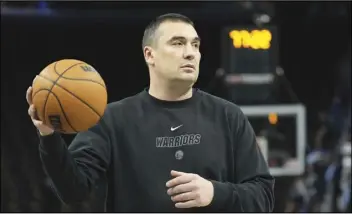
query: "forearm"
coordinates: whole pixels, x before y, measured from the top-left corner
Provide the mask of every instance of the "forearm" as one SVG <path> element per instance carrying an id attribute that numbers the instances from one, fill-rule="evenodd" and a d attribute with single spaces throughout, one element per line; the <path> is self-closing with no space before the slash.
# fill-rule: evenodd
<path id="1" fill-rule="evenodd" d="M 68 204 L 83 201 L 89 194 L 90 190 L 89 186 L 90 183 L 88 177 L 81 171 L 84 166 L 77 162 L 75 160 L 67 148 L 64 140 L 59 134 L 55 133 L 47 136 L 41 136 L 40 139 L 39 151 L 41 160 L 45 171 L 50 178 L 53 182 L 53 186 L 56 192 L 62 201 Z"/>
<path id="2" fill-rule="evenodd" d="M 274 180 L 269 176 L 267 177 L 258 177 L 239 184 L 225 183 L 216 181 L 212 181 L 214 188 L 214 194 L 213 201 L 210 205 L 217 210 L 221 210 L 223 212 L 272 212 L 274 205 L 274 191 L 273 193 Z"/>
<path id="3" fill-rule="evenodd" d="M 233 156 L 234 160 L 234 172 L 233 183 L 222 183 L 214 182 L 214 204 L 224 208 L 224 212 L 272 212 L 274 207 L 274 188 L 275 180 L 270 174 L 269 168 L 266 161 L 263 156 L 258 145 L 255 133 L 246 116 L 239 110 L 237 113 L 237 117 L 233 124 L 234 130 L 234 136 L 233 140 L 234 146 L 234 152 Z"/>

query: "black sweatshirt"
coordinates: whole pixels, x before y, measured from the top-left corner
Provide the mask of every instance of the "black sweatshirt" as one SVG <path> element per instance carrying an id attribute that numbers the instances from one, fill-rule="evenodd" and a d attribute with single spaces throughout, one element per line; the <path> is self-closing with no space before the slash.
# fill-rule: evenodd
<path id="1" fill-rule="evenodd" d="M 272 212 L 274 204 L 274 179 L 269 173 L 268 167 L 257 145 L 254 131 L 239 107 L 232 103 L 199 90 L 195 89 L 192 98 L 181 101 L 162 101 L 153 97 L 145 90 L 138 94 L 109 104 L 101 121 L 87 131 L 78 133 L 68 148 L 61 136 L 57 133 L 48 136 L 40 137 L 39 150 L 44 169 L 53 182 L 57 195 L 67 204 L 83 201 L 96 186 L 98 180 L 105 180 L 107 187 L 106 212 Z M 171 179 L 171 170 L 193 173 L 211 181 L 214 187 L 214 198 L 208 207 L 179 210 L 175 206 L 167 192 L 166 182 Z"/>

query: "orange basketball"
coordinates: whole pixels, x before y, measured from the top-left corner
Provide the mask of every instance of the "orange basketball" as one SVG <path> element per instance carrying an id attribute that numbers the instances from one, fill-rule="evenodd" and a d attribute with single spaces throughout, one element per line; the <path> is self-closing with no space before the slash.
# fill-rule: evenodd
<path id="1" fill-rule="evenodd" d="M 33 82 L 32 100 L 37 112 L 37 116 L 45 124 L 62 133 L 71 134 L 84 131 L 97 124 L 103 115 L 107 104 L 107 92 L 105 82 L 97 71 L 90 65 L 82 61 L 71 59 L 65 59 L 52 63 L 43 69 L 36 77 Z"/>

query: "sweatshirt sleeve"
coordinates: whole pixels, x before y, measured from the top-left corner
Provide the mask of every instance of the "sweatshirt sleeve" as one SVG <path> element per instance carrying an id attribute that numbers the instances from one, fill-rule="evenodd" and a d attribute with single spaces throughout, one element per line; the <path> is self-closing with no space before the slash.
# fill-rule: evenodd
<path id="1" fill-rule="evenodd" d="M 52 186 L 57 195 L 64 203 L 69 204 L 80 202 L 86 199 L 89 195 L 96 181 L 101 178 L 107 170 L 110 162 L 110 147 L 108 135 L 106 131 L 100 123 L 87 131 L 78 133 L 68 148 L 65 142 L 61 135 L 57 133 L 46 136 L 40 136 L 39 152 L 44 170 L 52 181 Z"/>
<path id="2" fill-rule="evenodd" d="M 256 141 L 256 136 L 246 116 L 239 109 L 239 114 L 235 120 L 233 129 L 234 131 L 234 151 L 235 173 L 236 179 L 234 183 L 225 183 L 216 181 L 212 181 L 214 188 L 214 196 L 211 205 L 213 208 L 227 212 L 273 212 L 274 202 L 274 178 L 269 174 L 269 169 Z"/>

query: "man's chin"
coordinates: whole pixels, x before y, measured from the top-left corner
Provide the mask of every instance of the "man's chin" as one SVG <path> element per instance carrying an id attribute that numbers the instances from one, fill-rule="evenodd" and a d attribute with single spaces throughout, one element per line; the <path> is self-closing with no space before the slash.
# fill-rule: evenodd
<path id="1" fill-rule="evenodd" d="M 174 84 L 179 86 L 180 87 L 192 87 L 195 83 L 197 81 L 197 77 L 193 76 L 194 77 L 190 76 L 181 76 L 183 77 L 178 77 L 173 79 Z"/>
<path id="2" fill-rule="evenodd" d="M 198 75 L 197 75 L 194 73 L 184 73 L 182 74 L 176 78 L 180 80 L 180 81 L 193 82 L 193 83 L 197 81 Z"/>
<path id="3" fill-rule="evenodd" d="M 178 82 L 188 84 L 193 84 L 197 81 L 197 77 L 193 76 L 181 76 L 183 77 L 179 77 L 175 79 L 177 83 Z"/>

